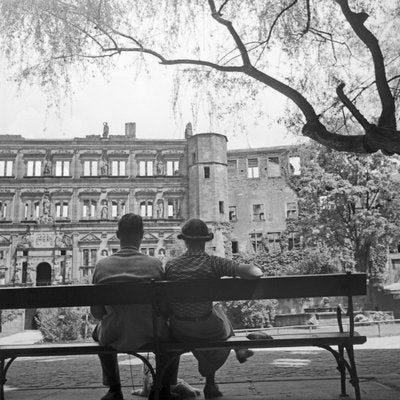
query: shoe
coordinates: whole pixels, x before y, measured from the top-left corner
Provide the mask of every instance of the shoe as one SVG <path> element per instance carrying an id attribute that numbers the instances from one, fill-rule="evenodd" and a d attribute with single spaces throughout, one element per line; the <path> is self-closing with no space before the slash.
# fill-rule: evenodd
<path id="1" fill-rule="evenodd" d="M 240 349 L 236 350 L 236 357 L 239 362 L 242 363 L 246 362 L 248 358 L 249 358 L 254 355 L 254 352 L 252 350 L 246 349 Z"/>
<path id="2" fill-rule="evenodd" d="M 205 399 L 209 399 L 223 396 L 222 392 L 219 391 L 219 388 L 217 384 L 210 384 L 208 385 L 206 384 L 203 390 L 204 395 Z"/>
<path id="3" fill-rule="evenodd" d="M 101 400 L 123 400 L 123 395 L 121 391 L 111 391 L 109 390 L 107 394 L 102 397 Z"/>
<path id="4" fill-rule="evenodd" d="M 265 340 L 272 339 L 274 338 L 265 332 L 259 331 L 257 332 L 253 332 L 247 335 L 247 338 L 250 340 Z"/>

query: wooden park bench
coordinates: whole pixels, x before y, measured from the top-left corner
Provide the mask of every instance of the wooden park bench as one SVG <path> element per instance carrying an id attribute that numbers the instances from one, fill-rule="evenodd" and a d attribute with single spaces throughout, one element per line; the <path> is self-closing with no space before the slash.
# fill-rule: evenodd
<path id="1" fill-rule="evenodd" d="M 160 385 L 162 373 L 157 366 L 161 352 L 176 352 L 183 353 L 201 349 L 234 348 L 265 348 L 308 346 L 316 346 L 327 350 L 335 357 L 341 380 L 341 395 L 346 395 L 346 370 L 349 374 L 350 381 L 354 388 L 356 400 L 361 400 L 359 383 L 354 354 L 354 346 L 366 342 L 366 337 L 358 334 L 354 329 L 353 296 L 366 295 L 366 275 L 361 273 L 349 274 L 336 274 L 275 277 L 262 278 L 257 280 L 223 279 L 219 280 L 163 281 L 101 285 L 60 286 L 19 288 L 0 288 L 0 309 L 48 308 L 120 304 L 152 304 L 153 320 L 157 317 L 160 303 L 186 302 L 244 300 L 342 296 L 347 297 L 347 315 L 349 319 L 349 330 L 344 332 L 342 321 L 342 307 L 337 307 L 338 331 L 318 333 L 318 328 L 301 334 L 279 334 L 270 339 L 250 340 L 245 337 L 235 336 L 226 341 L 202 341 L 186 343 L 162 343 L 158 340 L 156 324 L 154 326 L 155 342 L 131 354 L 137 356 L 147 364 L 153 376 L 156 392 Z M 94 342 L 72 343 L 43 343 L 24 345 L 0 345 L 0 400 L 4 400 L 4 387 L 6 380 L 6 374 L 12 362 L 18 357 L 57 356 L 95 354 L 116 351 L 111 348 Z M 149 352 L 155 353 L 155 369 L 150 365 L 147 359 L 139 354 Z"/>

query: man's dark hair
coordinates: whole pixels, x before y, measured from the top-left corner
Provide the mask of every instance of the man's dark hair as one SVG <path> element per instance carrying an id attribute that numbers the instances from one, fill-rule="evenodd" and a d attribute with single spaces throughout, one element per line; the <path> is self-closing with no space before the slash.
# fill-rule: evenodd
<path id="1" fill-rule="evenodd" d="M 129 213 L 122 216 L 118 223 L 118 236 L 121 241 L 134 241 L 142 238 L 143 232 L 143 222 L 141 216 L 131 213 Z"/>

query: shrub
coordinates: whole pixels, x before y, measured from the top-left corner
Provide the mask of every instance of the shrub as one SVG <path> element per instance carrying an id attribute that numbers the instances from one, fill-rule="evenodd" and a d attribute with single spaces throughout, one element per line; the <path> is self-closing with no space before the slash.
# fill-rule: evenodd
<path id="1" fill-rule="evenodd" d="M 71 341 L 82 339 L 90 338 L 94 325 L 94 321 L 87 307 L 80 307 L 77 308 L 39 309 L 35 318 L 38 327 L 43 336 L 43 340 L 46 342 Z"/>

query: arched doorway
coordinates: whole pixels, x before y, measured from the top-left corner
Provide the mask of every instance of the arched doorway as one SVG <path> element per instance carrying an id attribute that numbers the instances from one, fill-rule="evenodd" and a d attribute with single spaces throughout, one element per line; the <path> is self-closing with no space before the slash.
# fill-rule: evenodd
<path id="1" fill-rule="evenodd" d="M 51 266 L 48 262 L 42 262 L 37 265 L 36 272 L 36 286 L 42 286 L 51 285 Z"/>

